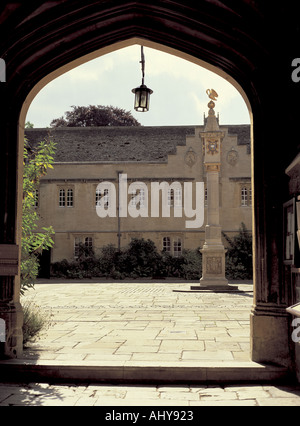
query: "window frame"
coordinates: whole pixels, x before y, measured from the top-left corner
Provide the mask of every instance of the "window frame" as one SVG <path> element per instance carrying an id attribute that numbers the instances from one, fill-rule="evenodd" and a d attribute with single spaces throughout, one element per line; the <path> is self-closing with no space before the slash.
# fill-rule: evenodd
<path id="1" fill-rule="evenodd" d="M 174 237 L 173 240 L 173 257 L 179 258 L 182 254 L 182 238 L 180 237 Z"/>
<path id="2" fill-rule="evenodd" d="M 240 203 L 241 207 L 248 207 L 252 206 L 252 189 L 250 184 L 241 184 L 240 189 Z"/>
<path id="3" fill-rule="evenodd" d="M 164 238 L 163 236 L 162 243 L 162 247 L 163 245 L 162 249 L 163 251 L 168 253 L 171 254 L 171 238 L 167 236 L 165 236 Z"/>
<path id="4" fill-rule="evenodd" d="M 91 248 L 93 251 L 94 247 L 94 236 L 92 235 L 83 234 L 81 235 L 74 235 L 74 241 L 73 256 L 75 260 L 77 260 L 79 255 L 79 248 L 80 244 L 82 244 L 86 247 Z"/>
<path id="5" fill-rule="evenodd" d="M 75 203 L 75 189 L 73 185 L 59 185 L 58 188 L 58 207 L 61 208 L 73 208 Z"/>

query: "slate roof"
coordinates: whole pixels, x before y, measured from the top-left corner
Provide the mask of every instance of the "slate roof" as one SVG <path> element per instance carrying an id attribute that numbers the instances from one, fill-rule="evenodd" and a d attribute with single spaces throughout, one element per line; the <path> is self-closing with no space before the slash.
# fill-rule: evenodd
<path id="1" fill-rule="evenodd" d="M 235 134 L 238 136 L 238 145 L 248 145 L 250 148 L 250 125 L 229 125 L 223 127 L 228 127 L 228 134 L 232 135 Z M 220 126 L 221 128 L 224 126 Z"/>
<path id="2" fill-rule="evenodd" d="M 50 137 L 57 145 L 55 156 L 55 162 L 109 162 L 113 161 L 124 162 L 166 162 L 168 154 L 176 154 L 176 147 L 186 145 L 186 135 L 194 136 L 195 126 L 173 126 L 149 127 L 140 126 L 136 127 L 67 127 L 39 129 L 25 129 L 25 136 L 33 147 L 37 143 Z M 232 125 L 219 127 L 229 127 L 230 133 L 238 135 L 238 144 L 250 144 L 250 125 Z"/>

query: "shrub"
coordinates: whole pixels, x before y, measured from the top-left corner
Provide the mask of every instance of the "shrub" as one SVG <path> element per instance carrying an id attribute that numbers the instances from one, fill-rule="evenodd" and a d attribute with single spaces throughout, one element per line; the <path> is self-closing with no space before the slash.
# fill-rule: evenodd
<path id="1" fill-rule="evenodd" d="M 182 264 L 183 277 L 186 279 L 195 280 L 200 278 L 202 274 L 202 255 L 200 251 L 200 248 L 193 250 L 184 250 L 183 252 L 183 256 L 185 261 L 183 265 Z"/>
<path id="2" fill-rule="evenodd" d="M 155 244 L 149 238 L 147 241 L 143 239 L 139 239 L 135 238 L 130 243 L 127 249 L 124 250 L 123 256 L 119 258 L 119 269 L 126 274 L 132 277 L 151 277 L 156 276 L 160 273 L 159 268 L 161 261 L 161 257 L 157 250 Z"/>
<path id="3" fill-rule="evenodd" d="M 40 337 L 42 332 L 47 330 L 51 324 L 51 314 L 41 311 L 38 305 L 37 305 L 32 301 L 26 301 L 23 305 L 23 313 L 24 317 L 23 328 L 23 343 L 24 347 L 28 342 L 33 342 Z"/>
<path id="4" fill-rule="evenodd" d="M 228 249 L 226 255 L 226 274 L 227 278 L 232 279 L 252 279 L 253 274 L 252 253 L 252 237 L 250 233 L 247 229 L 244 223 L 241 223 L 239 234 L 230 239 L 224 232 L 223 235 L 228 244 Z"/>
<path id="5" fill-rule="evenodd" d="M 74 279 L 90 278 L 94 276 L 101 276 L 101 269 L 99 259 L 96 258 L 92 249 L 82 244 L 79 245 L 78 258 L 73 261 L 69 261 L 65 259 L 59 262 L 55 262 L 51 264 L 51 277 L 58 277 Z"/>
<path id="6" fill-rule="evenodd" d="M 170 277 L 172 277 L 181 278 L 183 273 L 182 268 L 183 265 L 185 261 L 183 256 L 178 257 L 174 257 L 172 256 L 167 252 L 163 251 L 162 254 L 163 271 L 165 272 L 165 276 Z"/>
<path id="7" fill-rule="evenodd" d="M 51 276 L 54 277 L 66 277 L 66 272 L 68 268 L 69 264 L 69 262 L 65 259 L 64 259 L 61 261 L 55 262 L 51 264 Z"/>
<path id="8" fill-rule="evenodd" d="M 108 276 L 116 270 L 116 266 L 117 266 L 119 262 L 118 259 L 119 255 L 118 251 L 114 245 L 110 244 L 106 246 L 104 246 L 101 250 L 101 252 L 99 260 L 99 266 L 100 272 L 106 276 Z"/>
<path id="9" fill-rule="evenodd" d="M 65 260 L 53 263 L 51 270 L 51 275 L 55 277 L 73 278 L 104 277 L 115 279 L 123 279 L 127 277 L 135 279 L 140 278 L 159 278 L 172 277 L 188 279 L 198 279 L 201 273 L 202 266 L 201 263 L 202 257 L 199 250 L 184 250 L 182 256 L 174 257 L 164 251 L 159 253 L 153 241 L 141 239 L 133 239 L 127 247 L 119 251 L 112 245 L 103 246 L 99 258 L 96 258 L 93 252 L 88 252 L 84 250 L 80 252 L 77 260 L 69 262 Z"/>

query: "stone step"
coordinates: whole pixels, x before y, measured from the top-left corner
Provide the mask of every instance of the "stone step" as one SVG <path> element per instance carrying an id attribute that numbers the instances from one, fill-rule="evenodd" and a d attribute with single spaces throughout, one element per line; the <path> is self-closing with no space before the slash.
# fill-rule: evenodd
<path id="1" fill-rule="evenodd" d="M 198 362 L 185 364 L 181 362 L 152 362 L 124 361 L 123 363 L 110 361 L 106 362 L 75 362 L 20 360 L 4 360 L 0 362 L 0 382 L 57 382 L 113 383 L 219 383 L 266 383 L 291 382 L 294 377 L 291 377 L 287 368 L 281 366 L 260 364 L 253 362 Z"/>

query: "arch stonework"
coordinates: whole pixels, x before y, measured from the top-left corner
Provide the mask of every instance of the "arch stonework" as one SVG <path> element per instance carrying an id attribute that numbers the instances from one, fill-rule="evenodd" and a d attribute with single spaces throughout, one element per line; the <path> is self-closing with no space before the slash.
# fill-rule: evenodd
<path id="1" fill-rule="evenodd" d="M 6 62 L 6 82 L 0 84 L 0 191 L 2 198 L 0 205 L 0 249 L 10 245 L 17 246 L 20 253 L 21 208 L 22 202 L 22 159 L 25 115 L 32 99 L 45 84 L 62 73 L 101 54 L 135 43 L 158 48 L 205 66 L 228 79 L 239 90 L 248 106 L 252 122 L 252 146 L 254 265 L 254 298 L 251 316 L 251 357 L 253 361 L 278 363 L 287 366 L 291 365 L 290 316 L 285 312 L 290 300 L 289 277 L 285 276 L 282 261 L 283 248 L 282 235 L 282 204 L 288 199 L 288 187 L 285 169 L 297 153 L 298 137 L 294 127 L 300 112 L 299 98 L 300 86 L 295 85 L 290 78 L 292 58 L 297 55 L 297 14 L 292 14 L 290 6 L 272 4 L 272 9 L 258 2 L 243 0 L 236 2 L 229 0 L 192 2 L 183 0 L 171 1 L 155 0 L 150 4 L 142 0 L 130 1 L 122 0 L 92 1 L 80 2 L 68 0 L 62 2 L 44 2 L 36 1 L 25 4 L 3 1 L 0 10 L 0 56 Z M 9 275 L 4 267 L 0 265 L 0 317 L 6 321 L 7 338 L 0 357 L 20 357 L 22 353 L 22 310 L 20 304 L 20 275 Z M 281 114 L 280 123 L 278 119 L 279 107 Z"/>

